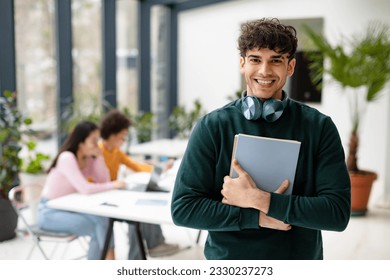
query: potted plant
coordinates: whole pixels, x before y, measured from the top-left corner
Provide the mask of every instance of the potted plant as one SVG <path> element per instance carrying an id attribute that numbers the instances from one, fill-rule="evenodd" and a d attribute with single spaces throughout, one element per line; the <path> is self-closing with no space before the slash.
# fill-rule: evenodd
<path id="1" fill-rule="evenodd" d="M 45 173 L 45 167 L 43 163 L 51 158 L 48 154 L 41 153 L 36 150 L 37 143 L 33 140 L 28 140 L 26 144 L 27 150 L 27 155 L 26 159 L 22 161 L 23 168 L 24 172 L 31 174 L 38 174 Z"/>
<path id="2" fill-rule="evenodd" d="M 26 150 L 26 156 L 23 157 L 21 163 L 22 169 L 21 167 L 20 180 L 22 184 L 38 183 L 42 186 L 46 178 L 46 167 L 45 163 L 50 159 L 50 155 L 37 151 L 37 142 L 29 137 L 27 141 L 23 145 Z"/>
<path id="3" fill-rule="evenodd" d="M 152 112 L 144 112 L 140 111 L 133 115 L 129 112 L 129 110 L 125 108 L 124 110 L 124 114 L 125 114 L 130 118 L 132 122 L 132 126 L 134 127 L 135 133 L 134 132 L 137 142 L 138 143 L 142 143 L 146 142 L 151 141 L 152 137 L 153 129 L 157 128 L 156 127 L 156 123 L 154 121 L 154 113 Z"/>
<path id="4" fill-rule="evenodd" d="M 113 108 L 110 104 L 103 100 L 99 100 L 96 96 L 89 93 L 77 94 L 75 99 L 70 102 L 66 102 L 67 104 L 66 108 L 61 117 L 63 121 L 63 126 L 66 133 L 70 133 L 73 129 L 79 122 L 87 120 L 95 123 L 99 123 L 106 110 L 107 111 Z"/>
<path id="5" fill-rule="evenodd" d="M 361 123 L 365 113 L 366 106 L 370 103 L 378 99 L 382 90 L 390 79 L 390 32 L 388 26 L 377 22 L 371 22 L 366 29 L 364 34 L 359 34 L 333 47 L 323 35 L 318 34 L 308 27 L 303 27 L 306 33 L 313 44 L 321 53 L 328 63 L 323 65 L 322 61 L 318 56 L 312 55 L 310 58 L 312 62 L 309 67 L 313 71 L 311 76 L 314 84 L 321 84 L 322 75 L 327 74 L 344 89 L 348 88 L 349 110 L 351 118 L 351 129 L 347 159 L 347 166 L 350 174 L 351 182 L 351 193 L 352 215 L 365 215 L 371 190 L 372 183 L 376 180 L 377 175 L 374 171 L 362 170 L 358 167 L 358 161 L 357 156 L 358 152 L 359 136 L 362 128 Z"/>
<path id="6" fill-rule="evenodd" d="M 0 99 L 0 217 L 0 241 L 6 240 L 15 237 L 15 229 L 17 225 L 17 215 L 8 199 L 8 194 L 11 189 L 19 183 L 19 174 L 21 167 L 21 159 L 19 155 L 22 148 L 21 145 L 21 139 L 23 131 L 23 126 L 31 124 L 31 120 L 23 115 L 18 109 L 16 105 L 16 93 L 13 93 L 6 91 Z"/>
<path id="7" fill-rule="evenodd" d="M 36 198 L 39 197 L 44 185 L 47 176 L 46 171 L 47 166 L 45 164 L 50 159 L 50 155 L 37 151 L 37 142 L 31 138 L 32 136 L 28 133 L 26 141 L 22 141 L 23 148 L 26 149 L 26 155 L 23 156 L 21 162 L 21 169 L 19 175 L 20 180 L 20 184 L 26 186 L 24 195 L 24 199 L 29 202 L 30 205 L 29 210 L 31 218 L 31 222 L 36 222 L 36 215 L 38 208 L 39 201 L 36 201 Z"/>
<path id="8" fill-rule="evenodd" d="M 169 127 L 172 131 L 176 133 L 176 137 L 183 139 L 188 138 L 194 126 L 198 120 L 204 113 L 202 109 L 202 105 L 199 100 L 195 100 L 193 109 L 187 111 L 184 106 L 178 106 L 174 108 L 169 118 Z"/>

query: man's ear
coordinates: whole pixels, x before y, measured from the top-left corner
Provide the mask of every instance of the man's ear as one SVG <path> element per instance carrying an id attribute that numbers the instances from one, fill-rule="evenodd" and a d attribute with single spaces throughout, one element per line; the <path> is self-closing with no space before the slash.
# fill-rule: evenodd
<path id="1" fill-rule="evenodd" d="M 244 69 L 245 61 L 245 57 L 244 59 L 241 55 L 240 60 L 240 70 L 241 74 L 244 74 L 245 70 Z"/>
<path id="2" fill-rule="evenodd" d="M 289 61 L 288 66 L 287 73 L 290 78 L 294 73 L 296 63 L 296 59 L 294 57 L 293 59 Z"/>

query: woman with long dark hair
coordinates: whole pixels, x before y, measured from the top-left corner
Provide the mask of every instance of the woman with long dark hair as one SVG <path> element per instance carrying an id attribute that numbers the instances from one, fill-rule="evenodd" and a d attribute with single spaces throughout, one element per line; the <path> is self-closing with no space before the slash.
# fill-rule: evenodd
<path id="1" fill-rule="evenodd" d="M 90 121 L 83 121 L 76 126 L 64 143 L 49 169 L 47 179 L 42 192 L 42 196 L 39 211 L 39 224 L 42 229 L 54 231 L 67 232 L 80 236 L 90 236 L 90 241 L 88 255 L 88 259 L 100 259 L 101 252 L 103 248 L 108 224 L 108 218 L 87 214 L 61 210 L 46 207 L 47 201 L 66 195 L 77 192 L 85 194 L 90 194 L 124 187 L 125 183 L 121 181 L 110 181 L 110 175 L 100 151 L 98 144 L 100 136 L 98 126 Z M 114 259 L 114 243 L 112 239 L 106 259 Z"/>

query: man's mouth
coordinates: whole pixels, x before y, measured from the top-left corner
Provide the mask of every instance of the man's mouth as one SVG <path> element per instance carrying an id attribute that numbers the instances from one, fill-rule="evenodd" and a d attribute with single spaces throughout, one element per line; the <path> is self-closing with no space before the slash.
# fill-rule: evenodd
<path id="1" fill-rule="evenodd" d="M 255 79 L 256 83 L 258 83 L 260 85 L 269 85 L 273 83 L 275 81 L 273 80 L 263 80 Z"/>

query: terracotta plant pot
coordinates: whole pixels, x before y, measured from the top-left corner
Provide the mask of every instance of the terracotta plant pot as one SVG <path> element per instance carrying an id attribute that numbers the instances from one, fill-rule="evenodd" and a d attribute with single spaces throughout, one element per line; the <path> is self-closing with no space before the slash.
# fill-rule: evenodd
<path id="1" fill-rule="evenodd" d="M 377 179 L 377 175 L 375 172 L 367 171 L 360 171 L 358 172 L 350 172 L 351 186 L 351 204 L 352 216 L 364 216 L 367 211 L 367 207 L 370 196 L 371 191 L 373 182 Z"/>

